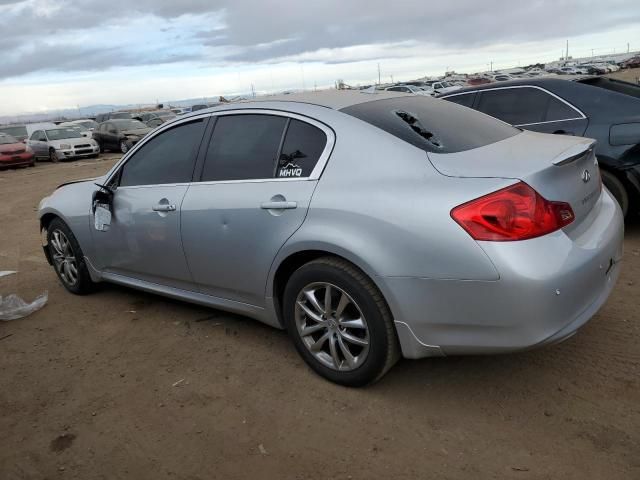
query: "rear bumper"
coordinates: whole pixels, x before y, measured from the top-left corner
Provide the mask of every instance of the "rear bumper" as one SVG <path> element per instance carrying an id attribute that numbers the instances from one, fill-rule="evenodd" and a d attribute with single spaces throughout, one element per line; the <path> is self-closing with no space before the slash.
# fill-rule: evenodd
<path id="1" fill-rule="evenodd" d="M 393 313 L 404 357 L 411 358 L 438 355 L 498 353 L 517 351 L 559 342 L 571 336 L 591 318 L 607 300 L 619 276 L 623 237 L 623 220 L 620 208 L 605 189 L 601 199 L 583 222 L 572 230 L 567 229 L 542 237 L 520 242 L 479 242 L 500 273 L 500 280 L 490 281 L 378 277 L 379 281 Z"/>

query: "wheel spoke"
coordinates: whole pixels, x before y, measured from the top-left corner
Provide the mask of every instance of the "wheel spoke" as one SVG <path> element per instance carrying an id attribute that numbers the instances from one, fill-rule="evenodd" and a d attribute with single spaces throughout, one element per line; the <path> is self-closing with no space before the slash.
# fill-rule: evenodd
<path id="1" fill-rule="evenodd" d="M 344 320 L 343 320 L 338 323 L 342 327 L 347 328 L 362 329 L 366 329 L 366 326 L 361 318 L 356 319 Z"/>
<path id="2" fill-rule="evenodd" d="M 326 322 L 321 322 L 323 323 L 318 323 L 314 325 L 306 326 L 301 329 L 300 334 L 303 337 L 305 337 L 322 330 L 327 328 L 326 327 Z"/>
<path id="3" fill-rule="evenodd" d="M 350 368 L 354 368 L 356 365 L 356 360 L 349 350 L 347 346 L 345 344 L 341 336 L 338 336 L 337 339 L 338 345 L 347 363 Z"/>
<path id="4" fill-rule="evenodd" d="M 341 296 L 337 307 L 335 313 L 335 317 L 336 319 L 340 319 L 344 310 L 346 307 L 350 302 L 350 301 L 348 297 L 345 293 L 341 293 Z"/>
<path id="5" fill-rule="evenodd" d="M 314 321 L 319 323 L 324 321 L 320 315 L 312 311 L 304 302 L 300 301 L 298 301 L 298 306 L 303 310 L 307 317 Z"/>
<path id="6" fill-rule="evenodd" d="M 325 288 L 324 309 L 324 313 L 327 318 L 331 316 L 332 311 L 331 306 L 331 297 L 332 289 L 331 285 L 327 284 Z"/>
<path id="7" fill-rule="evenodd" d="M 318 340 L 309 347 L 312 351 L 316 352 L 320 351 L 327 340 L 330 336 L 330 332 L 327 331 L 327 332 L 322 335 Z"/>
<path id="8" fill-rule="evenodd" d="M 350 343 L 361 346 L 363 346 L 363 347 L 368 345 L 368 341 L 364 339 L 355 336 L 343 331 L 340 331 L 339 333 L 343 339 Z"/>
<path id="9" fill-rule="evenodd" d="M 319 303 L 315 295 L 315 290 L 305 290 L 304 293 L 305 297 L 307 300 L 315 310 L 317 312 L 316 315 L 320 318 L 324 311 L 323 309 Z"/>
<path id="10" fill-rule="evenodd" d="M 334 366 L 337 369 L 339 369 L 341 364 L 338 353 L 336 345 L 336 335 L 332 333 L 329 339 L 329 347 Z"/>

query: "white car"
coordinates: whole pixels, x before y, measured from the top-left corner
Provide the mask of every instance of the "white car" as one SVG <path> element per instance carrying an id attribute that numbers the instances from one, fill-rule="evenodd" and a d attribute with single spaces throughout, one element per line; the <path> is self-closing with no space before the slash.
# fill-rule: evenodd
<path id="1" fill-rule="evenodd" d="M 577 67 L 562 67 L 558 70 L 565 74 L 570 75 L 586 75 L 588 72 L 584 69 Z"/>
<path id="2" fill-rule="evenodd" d="M 417 95 L 434 95 L 434 90 L 428 90 L 412 85 L 397 85 L 395 86 L 389 87 L 384 90 L 388 91 L 405 93 L 409 93 Z"/>
<path id="3" fill-rule="evenodd" d="M 63 159 L 73 159 L 83 157 L 97 157 L 100 152 L 100 148 L 96 140 L 85 138 L 77 127 L 68 127 L 54 126 L 55 128 L 40 129 L 35 131 L 29 138 L 27 142 L 28 146 L 33 150 L 36 158 L 47 158 L 53 162 L 57 162 Z"/>
<path id="4" fill-rule="evenodd" d="M 81 119 L 62 123 L 58 126 L 63 127 L 75 127 L 79 129 L 84 137 L 92 138 L 93 131 L 97 128 L 98 124 L 94 121 L 90 119 Z"/>
<path id="5" fill-rule="evenodd" d="M 454 85 L 446 81 L 429 81 L 425 82 L 427 86 L 431 88 L 438 94 L 450 93 L 461 89 L 462 87 Z"/>

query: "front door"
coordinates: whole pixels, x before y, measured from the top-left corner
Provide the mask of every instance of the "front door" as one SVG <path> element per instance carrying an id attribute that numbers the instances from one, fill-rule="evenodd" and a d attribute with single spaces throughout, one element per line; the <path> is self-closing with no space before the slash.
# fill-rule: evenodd
<path id="1" fill-rule="evenodd" d="M 260 307 L 264 306 L 266 281 L 274 258 L 286 241 L 303 224 L 321 168 L 331 149 L 327 147 L 329 130 L 312 121 L 291 118 L 276 114 L 231 114 L 218 117 L 208 148 L 199 182 L 194 182 L 188 191 L 182 206 L 182 235 L 185 252 L 191 272 L 202 293 Z"/>
<path id="2" fill-rule="evenodd" d="M 205 120 L 199 119 L 182 123 L 162 132 L 145 142 L 120 168 L 114 181 L 110 185 L 116 184 L 112 205 L 112 218 L 107 231 L 98 231 L 92 226 L 95 247 L 95 266 L 101 271 L 177 288 L 192 289 L 191 276 L 185 260 L 180 234 L 181 206 L 191 180 L 199 146 L 204 132 Z"/>

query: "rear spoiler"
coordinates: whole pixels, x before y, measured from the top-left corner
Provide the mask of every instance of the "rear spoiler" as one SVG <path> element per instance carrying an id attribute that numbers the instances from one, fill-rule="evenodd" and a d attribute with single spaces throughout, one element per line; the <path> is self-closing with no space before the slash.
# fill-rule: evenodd
<path id="1" fill-rule="evenodd" d="M 579 144 L 572 147 L 564 151 L 553 160 L 552 164 L 556 166 L 561 166 L 569 164 L 586 156 L 589 156 L 595 150 L 596 141 L 593 141 L 587 145 L 583 144 Z"/>

